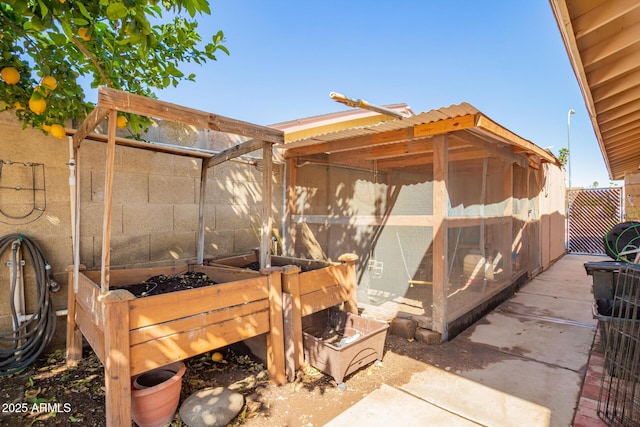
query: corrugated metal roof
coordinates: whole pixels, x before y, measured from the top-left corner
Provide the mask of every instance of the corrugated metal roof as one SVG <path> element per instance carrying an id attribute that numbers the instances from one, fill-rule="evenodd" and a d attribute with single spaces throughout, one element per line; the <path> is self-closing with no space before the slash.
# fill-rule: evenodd
<path id="1" fill-rule="evenodd" d="M 568 54 L 582 92 L 611 179 L 623 179 L 626 172 L 637 171 L 640 165 L 640 3 L 636 0 L 550 0 L 551 5 Z"/>
<path id="2" fill-rule="evenodd" d="M 332 153 L 332 148 L 328 144 L 343 140 L 349 140 L 399 131 L 413 129 L 415 133 L 406 136 L 404 140 L 408 140 L 420 137 L 431 136 L 440 133 L 449 133 L 461 130 L 476 132 L 496 142 L 513 145 L 521 151 L 525 151 L 546 161 L 556 163 L 557 159 L 549 152 L 522 138 L 491 120 L 471 104 L 465 102 L 417 114 L 401 119 L 392 119 L 378 114 L 380 120 L 371 124 L 371 115 L 359 126 L 357 120 L 353 122 L 351 127 L 334 131 L 326 131 L 327 127 L 321 126 L 317 127 L 318 132 L 314 134 L 314 124 L 312 120 L 306 122 L 305 136 L 300 138 L 288 138 L 288 126 L 274 126 L 285 132 L 285 143 L 274 146 L 294 154 L 298 151 L 308 151 L 310 147 L 326 145 L 326 153 Z M 426 125 L 443 123 L 442 130 L 432 129 L 419 135 L 421 129 Z M 456 128 L 458 118 L 466 118 L 466 124 Z M 383 143 L 389 144 L 400 142 L 400 140 L 388 140 Z M 357 149 L 362 147 L 352 145 L 349 149 Z M 322 116 L 323 120 L 327 121 L 327 116 Z M 344 147 L 340 147 L 335 151 L 341 151 Z M 336 116 L 336 122 L 341 119 Z"/>

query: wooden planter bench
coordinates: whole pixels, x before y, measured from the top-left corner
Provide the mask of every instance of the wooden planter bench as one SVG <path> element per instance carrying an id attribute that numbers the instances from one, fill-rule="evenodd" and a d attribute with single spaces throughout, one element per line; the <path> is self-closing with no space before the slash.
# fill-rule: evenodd
<path id="1" fill-rule="evenodd" d="M 99 284 L 100 272 L 82 271 L 78 273 L 78 293 L 70 292 L 68 321 L 67 354 L 69 362 L 80 360 L 83 335 L 104 365 L 107 413 L 111 425 L 130 425 L 131 376 L 265 333 L 268 343 L 268 371 L 271 380 L 278 385 L 286 382 L 284 366 L 284 346 L 282 338 L 281 272 L 275 270 L 259 272 L 238 271 L 208 266 L 185 266 L 111 271 L 111 283 L 114 289 L 101 296 Z M 218 284 L 204 287 L 139 298 L 118 286 L 138 283 L 152 276 L 160 274 L 177 275 L 187 271 L 203 272 Z M 69 283 L 74 283 L 74 269 L 70 269 Z"/>
<path id="2" fill-rule="evenodd" d="M 344 303 L 344 311 L 358 315 L 357 300 L 357 286 L 355 266 L 358 256 L 354 254 L 345 254 L 339 257 L 339 262 L 330 262 L 279 256 L 271 256 L 272 267 L 282 266 L 282 281 L 286 371 L 288 379 L 292 382 L 296 372 L 304 363 L 304 347 L 302 318 L 317 312 Z M 259 254 L 253 253 L 208 261 L 207 264 L 225 267 L 242 268 L 257 261 Z"/>

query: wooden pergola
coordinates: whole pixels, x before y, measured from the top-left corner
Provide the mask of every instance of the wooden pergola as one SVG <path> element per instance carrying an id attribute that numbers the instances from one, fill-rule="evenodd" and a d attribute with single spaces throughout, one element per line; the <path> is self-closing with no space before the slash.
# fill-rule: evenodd
<path id="1" fill-rule="evenodd" d="M 271 380 L 277 384 L 285 383 L 284 350 L 282 339 L 282 289 L 279 271 L 271 271 L 272 186 L 272 144 L 284 142 L 283 133 L 277 130 L 101 86 L 96 107 L 72 135 L 70 146 L 72 158 L 78 160 L 78 153 L 83 140 L 93 140 L 106 143 L 103 231 L 100 272 L 81 272 L 79 256 L 80 193 L 78 184 L 72 202 L 74 253 L 74 265 L 71 271 L 67 323 L 67 361 L 72 364 L 81 358 L 83 334 L 105 366 L 107 426 L 128 426 L 131 422 L 130 412 L 131 376 L 177 360 L 184 359 L 234 342 L 267 333 L 268 369 Z M 115 153 L 117 145 L 201 159 L 201 169 L 197 247 L 196 265 L 148 269 L 111 270 L 110 265 L 110 252 Z M 205 214 L 207 170 L 231 159 L 261 149 L 263 158 L 263 186 L 259 260 L 261 272 L 232 271 L 204 265 Z M 246 141 L 221 152 L 205 149 L 138 141 L 116 137 L 118 113 L 129 113 L 246 137 Z M 143 280 L 152 274 L 177 273 L 182 267 L 202 271 L 219 284 L 215 286 L 138 299 L 127 291 L 109 287 L 125 284 L 127 280 Z M 93 133 L 95 128 L 108 118 L 107 135 Z"/>

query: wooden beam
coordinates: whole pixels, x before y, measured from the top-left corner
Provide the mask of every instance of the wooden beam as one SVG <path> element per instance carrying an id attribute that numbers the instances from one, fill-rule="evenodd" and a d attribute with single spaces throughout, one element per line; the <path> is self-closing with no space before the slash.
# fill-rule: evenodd
<path id="1" fill-rule="evenodd" d="M 573 30 L 577 39 L 578 39 L 599 29 L 610 22 L 634 11 L 640 4 L 634 1 L 608 1 L 601 4 L 580 15 L 575 17 L 572 21 Z"/>
<path id="2" fill-rule="evenodd" d="M 229 160 L 260 149 L 263 148 L 263 141 L 252 139 L 239 144 L 224 150 L 210 158 L 207 162 L 207 167 L 209 168 Z"/>
<path id="3" fill-rule="evenodd" d="M 393 142 L 411 141 L 414 137 L 414 131 L 412 127 L 403 129 L 380 133 L 337 140 L 333 140 L 328 142 L 320 142 L 316 144 L 295 148 L 287 148 L 287 144 L 280 148 L 285 148 L 284 158 L 291 158 L 323 153 L 331 153 L 352 150 L 359 150 L 367 147 L 386 144 Z"/>
<path id="4" fill-rule="evenodd" d="M 297 213 L 296 204 L 297 199 L 296 195 L 297 173 L 297 161 L 294 157 L 286 160 L 285 171 L 286 198 L 284 219 L 285 223 L 284 231 L 285 230 L 283 250 L 286 255 L 291 256 L 295 256 L 295 250 L 296 228 L 292 218 Z"/>
<path id="5" fill-rule="evenodd" d="M 116 124 L 117 120 L 117 111 L 111 110 L 109 115 L 108 128 L 108 139 L 105 172 L 104 197 L 103 232 L 101 258 L 101 291 L 104 295 L 109 291 L 110 273 L 110 252 L 112 204 L 113 200 L 113 185 L 115 164 L 115 150 L 116 146 L 115 135 L 117 128 Z"/>
<path id="6" fill-rule="evenodd" d="M 109 114 L 111 110 L 97 106 L 96 106 L 80 125 L 73 136 L 73 146 L 76 150 L 80 146 L 81 142 L 94 130 L 96 126 L 106 118 Z"/>
<path id="7" fill-rule="evenodd" d="M 272 215 L 272 179 L 273 181 L 272 170 L 273 166 L 272 161 L 272 144 L 264 141 L 263 146 L 263 168 L 262 173 L 263 177 L 262 194 L 262 216 L 260 247 L 260 268 L 267 268 L 271 266 L 271 249 L 272 226 L 273 222 Z"/>
<path id="8" fill-rule="evenodd" d="M 284 143 L 284 133 L 277 129 L 253 124 L 213 114 L 166 102 L 105 87 L 100 87 L 98 94 L 98 106 L 119 111 L 172 121 L 195 126 L 200 128 L 235 134 L 273 143 Z"/>
<path id="9" fill-rule="evenodd" d="M 508 163 L 515 163 L 525 168 L 527 161 L 526 156 L 518 155 L 514 153 L 514 146 L 510 145 L 505 145 L 501 148 L 498 144 L 490 142 L 484 138 L 473 133 L 473 131 L 464 131 L 456 135 L 464 139 L 473 145 L 485 151 L 489 154 L 507 162 Z"/>
<path id="10" fill-rule="evenodd" d="M 635 23 L 637 24 L 626 26 L 620 31 L 614 33 L 601 42 L 597 43 L 581 52 L 582 61 L 584 65 L 585 69 L 598 62 L 606 59 L 618 53 L 628 47 L 636 43 L 638 39 L 637 36 L 640 32 L 640 23 Z"/>
<path id="11" fill-rule="evenodd" d="M 448 139 L 446 134 L 437 137 L 434 141 L 434 173 L 433 196 L 433 275 L 433 299 L 432 322 L 433 329 L 441 334 L 443 342 L 448 340 L 447 319 L 448 269 L 448 222 L 447 224 L 449 198 L 448 193 L 448 167 L 449 163 L 448 154 Z"/>
<path id="12" fill-rule="evenodd" d="M 550 153 L 531 142 L 517 135 L 505 128 L 494 122 L 486 116 L 479 115 L 477 122 L 477 127 L 505 140 L 507 142 L 515 146 L 523 147 L 528 152 L 538 155 L 545 161 L 556 164 L 558 160 Z"/>
<path id="13" fill-rule="evenodd" d="M 199 200 L 198 235 L 197 246 L 197 265 L 203 265 L 204 261 L 205 230 L 205 216 L 206 198 L 206 194 L 208 167 L 206 160 L 203 159 L 201 163 L 199 195 L 200 195 Z"/>
<path id="14" fill-rule="evenodd" d="M 414 126 L 414 137 L 423 137 L 449 133 L 473 127 L 476 125 L 476 114 L 469 114 L 453 118 L 445 119 Z"/>

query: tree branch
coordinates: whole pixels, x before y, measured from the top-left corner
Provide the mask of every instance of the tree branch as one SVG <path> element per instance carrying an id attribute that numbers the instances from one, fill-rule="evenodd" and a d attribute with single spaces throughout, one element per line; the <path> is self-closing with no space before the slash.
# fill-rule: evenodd
<path id="1" fill-rule="evenodd" d="M 104 71 L 101 67 L 96 59 L 91 53 L 78 38 L 74 35 L 72 39 L 77 48 L 91 61 L 102 78 L 105 83 L 110 87 L 113 87 L 113 84 L 107 76 Z"/>

